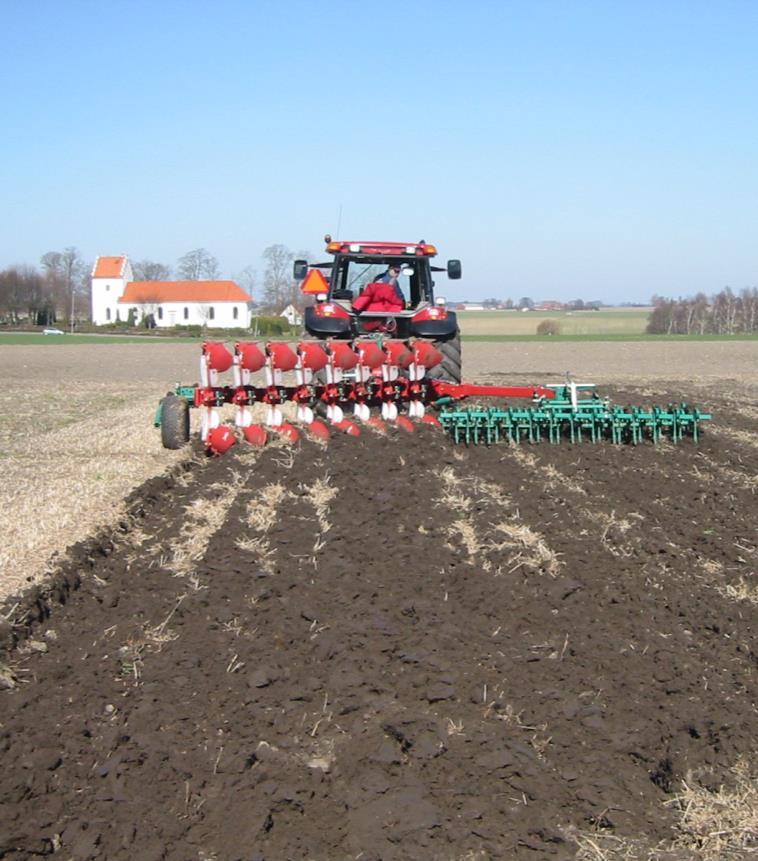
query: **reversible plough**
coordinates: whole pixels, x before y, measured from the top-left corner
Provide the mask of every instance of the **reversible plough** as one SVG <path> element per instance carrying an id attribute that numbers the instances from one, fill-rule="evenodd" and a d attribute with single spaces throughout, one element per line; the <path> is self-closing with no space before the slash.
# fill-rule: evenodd
<path id="1" fill-rule="evenodd" d="M 665 437 L 676 443 L 686 436 L 698 439 L 700 423 L 712 417 L 684 404 L 663 408 L 617 407 L 596 393 L 593 385 L 570 382 L 543 386 L 499 386 L 460 384 L 429 377 L 427 371 L 442 362 L 442 355 L 431 342 L 420 338 L 401 340 L 378 338 L 353 340 L 302 341 L 297 344 L 238 342 L 232 354 L 222 342 L 203 343 L 199 385 L 178 386 L 161 401 L 155 419 L 166 448 L 178 448 L 189 440 L 189 410 L 196 407 L 200 413 L 200 436 L 210 454 L 222 454 L 235 444 L 239 434 L 252 445 L 264 445 L 273 432 L 295 442 L 301 431 L 284 417 L 283 404 L 294 404 L 295 421 L 316 439 L 327 440 L 333 430 L 357 436 L 363 423 L 385 432 L 388 423 L 412 432 L 417 421 L 444 428 L 456 443 L 489 444 L 502 440 L 557 443 L 565 438 L 573 442 L 609 440 L 614 443 L 638 443 L 646 439 L 656 442 Z M 450 408 L 455 402 L 470 397 L 530 399 L 530 406 Z M 227 404 L 235 407 L 234 427 L 221 421 L 220 408 Z M 263 422 L 254 421 L 252 406 L 263 405 Z M 232 384 L 219 385 L 219 375 L 232 370 Z M 261 372 L 263 384 L 253 385 L 252 375 Z"/>

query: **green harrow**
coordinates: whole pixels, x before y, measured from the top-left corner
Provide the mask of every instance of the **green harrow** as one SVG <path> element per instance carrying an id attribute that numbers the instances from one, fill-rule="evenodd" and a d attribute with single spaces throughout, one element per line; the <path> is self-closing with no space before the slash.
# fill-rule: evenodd
<path id="1" fill-rule="evenodd" d="M 530 407 L 472 407 L 460 409 L 442 409 L 437 418 L 455 443 L 490 445 L 502 441 L 539 443 L 544 440 L 556 444 L 567 438 L 573 443 L 609 441 L 618 444 L 624 443 L 637 444 L 648 438 L 655 444 L 665 438 L 676 444 L 686 436 L 698 441 L 701 422 L 710 420 L 711 416 L 685 404 L 646 408 L 633 406 L 625 407 L 612 405 L 607 397 L 600 397 L 594 390 L 594 385 L 569 383 L 547 386 L 555 392 L 554 398 L 538 397 Z"/>

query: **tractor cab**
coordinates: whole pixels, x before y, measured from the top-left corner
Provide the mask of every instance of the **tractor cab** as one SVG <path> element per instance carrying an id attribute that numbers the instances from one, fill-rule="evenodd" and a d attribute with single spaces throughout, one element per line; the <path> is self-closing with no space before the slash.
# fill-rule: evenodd
<path id="1" fill-rule="evenodd" d="M 305 325 L 308 332 L 315 337 L 351 338 L 357 335 L 381 332 L 402 338 L 414 335 L 421 337 L 443 340 L 457 336 L 457 315 L 447 310 L 444 298 L 435 299 L 433 273 L 444 272 L 453 280 L 461 277 L 461 261 L 451 259 L 445 268 L 431 265 L 437 253 L 436 247 L 423 241 L 417 243 L 333 241 L 326 236 L 326 250 L 334 259 L 325 262 L 310 264 L 302 260 L 295 261 L 294 277 L 301 282 L 303 292 L 314 296 L 314 304 L 305 309 Z M 387 285 L 390 267 L 400 270 L 394 285 L 381 291 L 385 297 L 395 295 L 398 301 L 387 304 L 366 302 L 379 284 Z"/>

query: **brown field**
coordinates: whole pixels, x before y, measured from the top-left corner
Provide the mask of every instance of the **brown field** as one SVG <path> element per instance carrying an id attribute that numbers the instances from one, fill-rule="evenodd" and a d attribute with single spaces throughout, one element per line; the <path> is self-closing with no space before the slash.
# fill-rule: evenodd
<path id="1" fill-rule="evenodd" d="M 618 403 L 688 401 L 715 413 L 701 444 L 538 446 L 456 449 L 437 431 L 333 438 L 326 449 L 309 441 L 257 451 L 238 446 L 224 458 L 206 459 L 197 449 L 163 452 L 151 421 L 157 398 L 176 382 L 196 380 L 197 347 L 172 344 L 0 347 L 5 377 L 0 425 L 5 481 L 0 489 L 0 588 L 6 599 L 0 625 L 0 858 L 25 859 L 55 853 L 66 859 L 528 859 L 748 859 L 758 843 L 758 788 L 755 765 L 758 488 L 758 342 L 463 344 L 467 379 L 548 382 L 572 375 L 601 383 Z"/>

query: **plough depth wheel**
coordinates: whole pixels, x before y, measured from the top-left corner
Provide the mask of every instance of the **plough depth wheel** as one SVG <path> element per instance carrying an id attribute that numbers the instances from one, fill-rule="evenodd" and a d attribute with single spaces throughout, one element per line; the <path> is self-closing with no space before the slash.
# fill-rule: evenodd
<path id="1" fill-rule="evenodd" d="M 175 450 L 181 448 L 189 441 L 190 433 L 190 426 L 189 405 L 186 399 L 171 393 L 162 400 L 160 423 L 162 444 L 165 448 Z"/>

